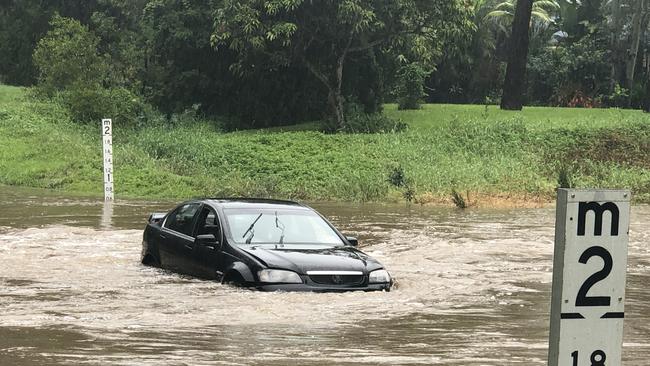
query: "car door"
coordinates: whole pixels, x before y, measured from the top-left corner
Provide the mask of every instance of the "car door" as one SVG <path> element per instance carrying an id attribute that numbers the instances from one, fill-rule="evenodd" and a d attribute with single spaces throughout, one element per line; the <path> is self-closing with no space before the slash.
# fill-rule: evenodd
<path id="1" fill-rule="evenodd" d="M 223 237 L 218 214 L 214 209 L 204 204 L 198 216 L 195 233 L 194 234 L 195 242 L 193 254 L 193 264 L 201 273 L 201 277 L 220 280 L 222 276 L 223 268 L 222 250 Z M 208 242 L 197 239 L 197 237 L 206 234 L 212 234 L 216 237 L 216 242 Z"/>
<path id="2" fill-rule="evenodd" d="M 200 207 L 200 203 L 188 203 L 180 206 L 169 215 L 163 224 L 161 232 L 161 241 L 160 252 L 162 265 L 175 271 L 191 274 L 195 272 L 192 259 L 195 238 L 192 235 Z"/>

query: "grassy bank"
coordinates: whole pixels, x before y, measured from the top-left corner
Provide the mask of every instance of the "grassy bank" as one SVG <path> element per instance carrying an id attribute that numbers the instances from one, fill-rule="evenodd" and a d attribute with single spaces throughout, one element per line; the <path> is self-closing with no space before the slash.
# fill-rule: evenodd
<path id="1" fill-rule="evenodd" d="M 552 200 L 560 175 L 577 187 L 624 187 L 633 189 L 638 202 L 650 202 L 650 117 L 638 111 L 543 108 L 527 108 L 522 112 L 503 112 L 496 107 L 474 106 L 428 105 L 417 111 L 399 111 L 389 104 L 384 112 L 409 124 L 409 131 L 397 134 L 353 135 L 328 135 L 309 130 L 313 124 L 286 131 L 279 129 L 230 133 L 219 133 L 207 122 L 174 127 L 160 126 L 135 130 L 121 128 L 116 120 L 114 141 L 115 181 L 117 197 L 182 198 L 193 196 L 268 196 L 310 200 L 324 200 L 450 202 L 453 189 L 473 203 L 495 205 L 506 202 L 524 205 Z M 98 126 L 81 126 L 70 122 L 63 108 L 51 103 L 40 103 L 29 99 L 23 89 L 0 86 L 0 183 L 101 194 L 101 145 Z"/>

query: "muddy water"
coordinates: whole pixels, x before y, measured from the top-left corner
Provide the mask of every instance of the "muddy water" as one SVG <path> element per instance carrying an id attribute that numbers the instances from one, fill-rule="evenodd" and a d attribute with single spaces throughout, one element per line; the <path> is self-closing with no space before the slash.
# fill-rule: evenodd
<path id="1" fill-rule="evenodd" d="M 235 289 L 143 266 L 138 263 L 143 223 L 148 212 L 172 207 L 173 202 L 118 202 L 109 210 L 93 199 L 65 197 L 34 191 L 0 188 L 0 365 L 67 364 L 170 365 L 380 365 L 544 365 L 546 361 L 554 215 L 553 209 L 495 210 L 461 211 L 402 205 L 364 205 L 314 204 L 346 233 L 358 235 L 364 251 L 379 258 L 398 279 L 398 288 L 390 293 L 303 294 L 285 293 L 261 293 Z M 625 365 L 649 365 L 650 349 L 650 255 L 650 207 L 633 207 L 624 350 Z"/>

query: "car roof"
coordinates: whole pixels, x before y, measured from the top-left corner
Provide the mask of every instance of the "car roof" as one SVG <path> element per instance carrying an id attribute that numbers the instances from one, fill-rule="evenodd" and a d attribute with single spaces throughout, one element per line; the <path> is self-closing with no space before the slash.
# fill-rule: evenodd
<path id="1" fill-rule="evenodd" d="M 252 208 L 275 209 L 286 208 L 297 209 L 304 209 L 309 210 L 309 208 L 299 203 L 293 201 L 272 199 L 248 198 L 211 198 L 207 199 L 201 200 L 212 205 L 224 208 Z"/>

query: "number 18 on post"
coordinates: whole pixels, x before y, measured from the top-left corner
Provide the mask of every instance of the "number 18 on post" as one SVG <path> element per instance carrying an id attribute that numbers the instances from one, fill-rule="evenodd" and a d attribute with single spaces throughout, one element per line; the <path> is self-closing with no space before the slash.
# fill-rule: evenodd
<path id="1" fill-rule="evenodd" d="M 630 205 L 631 192 L 623 190 L 581 190 L 559 189 L 557 201 L 549 350 L 549 366 L 620 366 L 622 346 Z"/>

